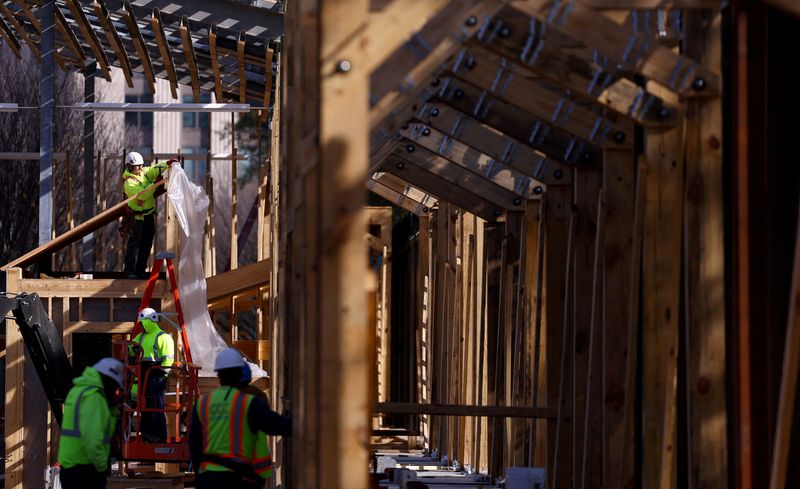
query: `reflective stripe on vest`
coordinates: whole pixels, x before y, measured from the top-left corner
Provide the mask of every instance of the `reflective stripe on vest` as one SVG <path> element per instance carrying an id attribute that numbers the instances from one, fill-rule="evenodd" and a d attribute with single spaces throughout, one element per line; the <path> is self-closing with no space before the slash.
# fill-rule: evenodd
<path id="1" fill-rule="evenodd" d="M 198 413 L 203 429 L 203 453 L 248 465 L 253 465 L 253 454 L 256 445 L 257 435 L 250 430 L 247 420 L 247 414 L 253 396 L 240 391 L 232 387 L 220 387 L 200 400 L 198 407 Z M 203 461 L 200 467 L 200 473 L 207 470 L 216 471 L 224 471 L 231 470 L 213 462 Z"/>
<path id="2" fill-rule="evenodd" d="M 161 331 L 156 334 L 152 347 L 152 356 L 145 356 L 147 352 L 144 351 L 144 347 L 143 340 L 144 340 L 143 333 L 139 333 L 135 338 L 134 341 L 143 347 L 143 354 L 142 361 L 153 362 L 163 362 L 164 359 L 169 358 L 174 358 L 174 355 L 168 355 L 160 356 L 158 352 L 158 342 L 160 337 L 167 333 Z"/>
<path id="3" fill-rule="evenodd" d="M 70 436 L 79 438 L 81 434 L 79 426 L 79 422 L 80 406 L 82 398 L 85 393 L 91 389 L 95 389 L 99 391 L 100 389 L 95 386 L 87 386 L 81 390 L 76 401 L 75 405 L 73 409 L 73 429 L 64 429 L 62 428 L 60 432 L 62 436 Z M 103 441 L 106 442 L 106 436 Z M 110 443 L 110 438 L 107 442 Z"/>

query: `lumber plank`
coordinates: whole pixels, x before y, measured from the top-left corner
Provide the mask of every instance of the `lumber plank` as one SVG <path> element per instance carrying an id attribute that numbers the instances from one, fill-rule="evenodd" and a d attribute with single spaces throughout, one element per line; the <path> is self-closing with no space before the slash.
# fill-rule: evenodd
<path id="1" fill-rule="evenodd" d="M 458 165 L 408 140 L 404 140 L 401 148 L 392 153 L 396 156 L 412 162 L 428 171 L 446 179 L 464 190 L 475 194 L 499 207 L 507 209 L 516 209 L 523 208 L 524 199 L 518 195 L 475 173 L 465 171 Z"/>
<path id="2" fill-rule="evenodd" d="M 125 78 L 128 87 L 133 88 L 133 72 L 128 55 L 123 44 L 116 28 L 105 4 L 105 0 L 95 0 L 92 5 L 99 23 L 105 32 L 108 41 L 113 50 Z"/>
<path id="3" fill-rule="evenodd" d="M 80 297 L 97 298 L 140 298 L 144 293 L 146 286 L 146 280 L 112 279 L 94 279 L 90 280 L 70 279 L 22 279 L 19 283 L 23 290 L 33 290 L 42 297 L 53 297 L 76 298 Z M 166 281 L 158 281 L 155 286 L 154 297 L 166 297 L 170 294 Z"/>
<path id="4" fill-rule="evenodd" d="M 81 5 L 77 4 L 74 0 L 66 0 L 66 4 L 70 11 L 88 45 L 89 45 L 94 57 L 101 69 L 104 79 L 110 82 L 111 78 L 108 60 L 104 48 L 100 42 L 92 25 L 89 21 Z"/>
<path id="5" fill-rule="evenodd" d="M 577 0 L 582 5 L 597 10 L 607 10 L 630 9 L 642 10 L 671 9 L 720 9 L 720 4 L 718 0 Z"/>
<path id="6" fill-rule="evenodd" d="M 425 216 L 430 210 L 430 208 L 415 200 L 384 185 L 379 181 L 372 178 L 367 179 L 367 188 L 372 192 L 382 197 L 396 205 L 418 216 Z"/>
<path id="7" fill-rule="evenodd" d="M 272 66 L 275 53 L 273 49 L 268 47 L 265 51 L 265 57 L 264 61 L 265 71 L 265 85 L 263 97 L 264 102 L 263 103 L 264 107 L 269 107 L 273 81 L 272 82 L 273 71 Z M 264 114 L 268 113 L 265 109 Z"/>
<path id="8" fill-rule="evenodd" d="M 130 37 L 137 53 L 151 93 L 155 93 L 155 79 L 152 62 L 149 52 L 139 29 L 136 16 L 128 0 L 123 0 L 123 8 L 122 16 L 126 23 Z"/>
<path id="9" fill-rule="evenodd" d="M 502 417 L 553 419 L 556 413 L 552 408 L 536 407 L 508 406 L 482 406 L 450 404 L 403 403 L 399 402 L 382 402 L 375 405 L 374 412 L 386 414 L 420 414 L 452 416 Z"/>
<path id="10" fill-rule="evenodd" d="M 186 16 L 182 16 L 180 22 L 179 31 L 181 36 L 184 55 L 188 65 L 191 79 L 191 84 L 194 102 L 200 102 L 201 95 L 201 91 L 195 52 L 189 24 Z M 268 66 L 271 68 L 271 58 Z M 265 106 L 269 105 L 265 102 Z"/>
<path id="11" fill-rule="evenodd" d="M 393 156 L 383 165 L 382 169 L 433 195 L 440 201 L 445 200 L 453 203 L 459 207 L 477 215 L 488 221 L 495 221 L 504 214 L 504 209 L 475 195 L 453 184 L 449 181 L 420 167 L 409 161 Z"/>
<path id="12" fill-rule="evenodd" d="M 532 71 L 538 76 L 556 83 L 581 99 L 614 111 L 618 115 L 648 127 L 669 127 L 675 125 L 678 108 L 675 104 L 666 104 L 662 98 L 646 88 L 638 86 L 627 78 L 616 76 L 607 62 L 597 53 L 574 42 L 557 32 L 549 32 L 543 36 L 543 23 L 522 15 L 512 9 L 506 9 L 497 16 L 497 25 L 507 27 L 509 33 L 507 37 L 495 36 L 476 37 L 473 41 L 514 62 L 523 76 L 530 76 Z"/>
<path id="13" fill-rule="evenodd" d="M 687 357 L 687 384 L 690 419 L 688 441 L 693 456 L 689 468 L 691 486 L 698 488 L 724 487 L 728 485 L 728 454 L 726 392 L 726 323 L 723 224 L 724 220 L 722 178 L 723 115 L 722 102 L 718 97 L 687 102 L 686 137 L 686 224 L 685 257 L 687 285 L 685 289 Z M 721 31 L 721 15 L 693 11 L 686 14 L 687 52 L 712 69 L 721 71 L 722 36 Z"/>
<path id="14" fill-rule="evenodd" d="M 604 167 L 603 176 L 605 223 L 604 258 L 602 322 L 603 352 L 603 436 L 604 443 L 603 460 L 604 483 L 616 488 L 625 463 L 623 457 L 625 438 L 626 357 L 633 353 L 627 350 L 631 292 L 631 271 L 633 247 L 633 202 L 631 197 L 634 193 L 634 166 L 633 155 L 630 151 L 606 149 L 604 153 Z"/>
<path id="15" fill-rule="evenodd" d="M 56 7 L 55 11 L 56 17 L 56 27 L 66 41 L 70 49 L 80 62 L 84 65 L 86 64 L 86 54 L 75 33 L 70 24 L 60 9 Z"/>
<path id="16" fill-rule="evenodd" d="M 223 96 L 220 66 L 217 51 L 217 36 L 216 25 L 212 24 L 209 28 L 208 35 L 209 50 L 214 81 L 215 98 L 216 102 L 220 103 L 224 100 Z"/>
<path id="17" fill-rule="evenodd" d="M 484 154 L 477 151 L 468 145 L 420 122 L 415 122 L 410 124 L 408 128 L 401 131 L 403 136 L 432 152 L 516 194 L 526 198 L 541 194 L 545 188 L 544 184 Z"/>
<path id="18" fill-rule="evenodd" d="M 172 96 L 173 99 L 178 99 L 178 87 L 175 66 L 172 56 L 171 50 L 166 36 L 164 30 L 159 9 L 153 10 L 150 22 L 155 39 L 163 62 L 165 66 Z"/>
<path id="19" fill-rule="evenodd" d="M 575 165 L 580 164 L 595 167 L 600 167 L 602 152 L 600 147 L 573 135 L 562 128 L 549 124 L 549 119 L 543 120 L 512 104 L 495 97 L 474 85 L 460 79 L 444 78 L 440 82 L 440 88 L 433 102 L 442 102 L 463 112 L 471 114 L 478 120 L 518 140 L 525 142 L 555 160 Z"/>
<path id="20" fill-rule="evenodd" d="M 550 126 L 559 127 L 572 135 L 590 143 L 605 147 L 633 147 L 633 128 L 629 121 L 615 120 L 614 116 L 592 110 L 573 98 L 570 94 L 562 90 L 554 90 L 539 80 L 507 59 L 491 52 L 482 47 L 475 46 L 463 51 L 448 69 L 457 77 L 482 89 L 492 96 L 516 106 L 543 121 L 549 121 Z"/>
<path id="21" fill-rule="evenodd" d="M 0 15 L 0 34 L 6 42 L 10 49 L 18 59 L 21 59 L 21 45 L 19 41 L 13 31 L 2 17 Z"/>
<path id="22" fill-rule="evenodd" d="M 209 277 L 206 282 L 207 290 L 207 298 L 209 303 L 241 293 L 246 290 L 255 288 L 266 285 L 269 280 L 269 276 L 268 272 L 271 268 L 271 260 L 263 260 L 230 271 Z"/>
<path id="23" fill-rule="evenodd" d="M 245 58 L 244 60 L 246 42 L 243 32 L 240 32 L 237 41 L 237 52 L 239 83 L 238 89 L 239 97 L 239 101 L 242 103 L 246 103 L 247 97 L 247 87 L 245 63 Z"/>
<path id="24" fill-rule="evenodd" d="M 435 197 L 415 187 L 392 174 L 384 172 L 376 172 L 371 177 L 383 185 L 391 189 L 423 204 L 432 209 L 437 203 Z"/>
<path id="25" fill-rule="evenodd" d="M 24 267 L 36 262 L 42 257 L 46 255 L 51 254 L 65 247 L 122 216 L 128 203 L 133 202 L 140 194 L 152 190 L 152 186 L 104 211 L 88 220 L 58 236 L 52 240 L 38 247 L 33 250 L 1 267 L 0 270 L 7 270 L 13 267 Z M 156 186 L 162 186 L 167 180 L 163 180 L 153 185 Z"/>
<path id="26" fill-rule="evenodd" d="M 23 466 L 25 454 L 25 428 L 23 420 L 24 406 L 25 364 L 25 349 L 22 337 L 16 324 L 10 322 L 6 329 L 5 388 L 5 420 L 4 427 L 5 449 L 5 487 L 16 489 L 23 489 Z M 22 270 L 18 268 L 6 270 L 6 293 L 19 293 L 25 290 L 20 285 Z"/>
<path id="27" fill-rule="evenodd" d="M 632 27 L 626 29 L 607 17 L 591 9 L 581 5 L 560 3 L 556 0 L 523 0 L 511 2 L 511 6 L 520 12 L 536 18 L 551 27 L 579 40 L 587 46 L 601 50 L 614 65 L 629 66 L 637 72 L 684 96 L 710 96 L 720 91 L 719 77 L 709 69 L 687 58 L 672 52 L 669 48 L 657 44 L 635 32 Z"/>

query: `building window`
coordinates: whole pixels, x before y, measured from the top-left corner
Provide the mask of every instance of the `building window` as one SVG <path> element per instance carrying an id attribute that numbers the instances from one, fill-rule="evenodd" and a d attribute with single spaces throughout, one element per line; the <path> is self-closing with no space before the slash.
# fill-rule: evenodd
<path id="1" fill-rule="evenodd" d="M 193 128 L 197 127 L 204 128 L 209 128 L 209 112 L 184 112 L 182 115 L 182 126 L 185 128 Z M 202 93 L 200 99 L 200 103 L 210 103 L 210 95 L 207 93 Z M 183 103 L 194 103 L 194 98 L 190 95 L 185 95 L 182 99 Z"/>
<path id="2" fill-rule="evenodd" d="M 125 112 L 125 123 L 126 127 L 136 127 L 151 131 L 153 127 L 153 112 Z M 153 103 L 153 94 L 142 94 L 140 95 L 125 95 L 125 103 Z"/>

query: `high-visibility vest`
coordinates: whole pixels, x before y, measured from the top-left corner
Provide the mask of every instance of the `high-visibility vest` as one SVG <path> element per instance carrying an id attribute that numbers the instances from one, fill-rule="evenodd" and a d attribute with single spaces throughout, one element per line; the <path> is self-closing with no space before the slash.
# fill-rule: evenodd
<path id="1" fill-rule="evenodd" d="M 258 475 L 265 479 L 272 476 L 272 462 L 265 434 L 251 431 L 248 422 L 247 415 L 254 396 L 243 392 L 233 387 L 226 386 L 218 388 L 211 393 L 204 396 L 198 401 L 197 414 L 203 428 L 203 453 L 251 466 Z M 231 471 L 231 469 L 209 461 L 202 461 L 199 472 L 212 471 Z"/>
<path id="2" fill-rule="evenodd" d="M 152 333 L 140 333 L 135 337 L 133 341 L 141 346 L 143 351 L 142 362 L 150 362 L 159 363 L 165 367 L 171 366 L 174 362 L 174 343 L 169 335 L 163 331 L 159 331 Z"/>
<path id="3" fill-rule="evenodd" d="M 168 166 L 164 163 L 159 163 L 153 166 L 143 167 L 142 172 L 138 175 L 134 174 L 126 169 L 123 173 L 122 177 L 123 183 L 123 190 L 127 197 L 131 197 L 146 189 L 152 185 L 158 177 Z M 136 212 L 136 219 L 142 219 L 144 215 L 154 214 L 156 210 L 154 193 L 156 189 L 152 189 L 143 193 L 135 200 L 128 204 L 131 209 Z"/>

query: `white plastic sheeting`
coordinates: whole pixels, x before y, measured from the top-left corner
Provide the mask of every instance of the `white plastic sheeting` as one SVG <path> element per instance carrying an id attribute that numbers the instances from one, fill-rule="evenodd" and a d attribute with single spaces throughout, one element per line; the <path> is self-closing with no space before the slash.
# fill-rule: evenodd
<path id="1" fill-rule="evenodd" d="M 202 261 L 204 231 L 209 200 L 203 188 L 191 182 L 180 165 L 173 165 L 170 172 L 167 195 L 174 207 L 182 233 L 182 243 L 178 270 L 179 292 L 191 350 L 194 363 L 202 367 L 199 376 L 210 377 L 216 376 L 213 368 L 216 355 L 228 346 L 216 330 L 208 312 L 205 273 Z M 266 377 L 266 373 L 257 365 L 250 363 L 253 378 Z"/>

